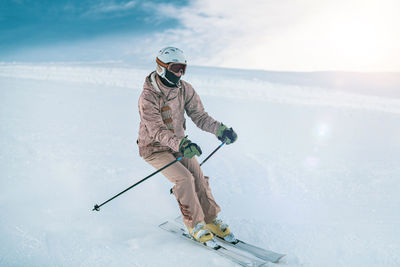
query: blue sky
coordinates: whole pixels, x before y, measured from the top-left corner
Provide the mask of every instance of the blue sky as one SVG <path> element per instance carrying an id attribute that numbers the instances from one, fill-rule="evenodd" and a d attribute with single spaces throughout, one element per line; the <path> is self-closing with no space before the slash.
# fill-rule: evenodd
<path id="1" fill-rule="evenodd" d="M 134 63 L 153 62 L 157 51 L 164 46 L 173 45 L 184 49 L 190 64 L 196 65 L 251 69 L 302 71 L 342 70 L 347 71 L 400 71 L 400 19 L 398 15 L 400 8 L 400 0 L 304 0 L 300 1 L 286 0 L 193 0 L 181 1 L 109 0 L 85 1 L 71 0 L 67 1 L 33 0 L 2 0 L 0 4 L 0 61 L 95 61 L 114 60 Z"/>
<path id="2" fill-rule="evenodd" d="M 160 4 L 164 1 L 126 1 L 122 0 L 110 1 L 81 1 L 77 0 L 63 1 L 42 0 L 38 1 L 30 0 L 25 0 L 13 1 L 7 0 L 0 3 L 0 47 L 1 51 L 0 56 L 7 58 L 7 54 L 13 54 L 29 48 L 33 46 L 49 45 L 82 40 L 88 40 L 99 37 L 104 36 L 127 34 L 137 36 L 165 30 L 170 27 L 176 27 L 179 23 L 176 19 L 170 18 L 162 18 L 155 16 L 153 8 L 149 7 L 149 4 Z M 174 4 L 174 2 L 184 3 L 187 1 L 168 1 L 168 3 Z"/>

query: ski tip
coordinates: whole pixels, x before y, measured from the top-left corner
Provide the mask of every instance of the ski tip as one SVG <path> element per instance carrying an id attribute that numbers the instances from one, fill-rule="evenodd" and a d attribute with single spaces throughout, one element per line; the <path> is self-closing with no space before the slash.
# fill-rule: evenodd
<path id="1" fill-rule="evenodd" d="M 94 211 L 100 211 L 100 208 L 98 204 L 95 204 L 93 209 L 91 210 Z"/>
<path id="2" fill-rule="evenodd" d="M 160 224 L 159 223 L 159 227 L 163 228 L 162 227 L 162 226 L 169 223 L 170 222 L 166 221 L 164 222 Z"/>
<path id="3" fill-rule="evenodd" d="M 274 261 L 272 262 L 275 263 L 279 263 L 282 258 L 286 256 L 286 254 L 282 254 Z"/>

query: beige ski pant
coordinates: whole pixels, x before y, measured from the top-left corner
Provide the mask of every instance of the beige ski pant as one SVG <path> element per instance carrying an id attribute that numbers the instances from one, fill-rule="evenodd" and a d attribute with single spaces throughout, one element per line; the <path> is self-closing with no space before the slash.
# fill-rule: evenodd
<path id="1" fill-rule="evenodd" d="M 199 222 L 204 221 L 210 224 L 220 211 L 220 208 L 215 201 L 209 185 L 208 178 L 204 176 L 196 157 L 190 159 L 184 158 L 172 165 L 162 171 L 162 174 L 175 184 L 173 188 L 173 192 L 177 200 L 183 216 L 184 223 L 188 226 L 192 228 Z M 155 168 L 159 169 L 178 158 L 179 154 L 174 154 L 170 152 L 158 152 L 146 157 L 145 160 Z"/>

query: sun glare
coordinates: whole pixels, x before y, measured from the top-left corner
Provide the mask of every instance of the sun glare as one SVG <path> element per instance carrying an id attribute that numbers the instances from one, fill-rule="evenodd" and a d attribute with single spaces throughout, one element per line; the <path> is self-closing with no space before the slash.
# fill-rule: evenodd
<path id="1" fill-rule="evenodd" d="M 395 43 L 399 43 L 398 37 L 395 33 L 397 32 L 396 21 L 393 20 L 394 16 L 390 14 L 393 10 L 389 10 L 387 6 L 380 5 L 376 4 L 357 6 L 357 9 L 351 9 L 352 12 L 342 14 L 338 12 L 330 18 L 328 25 L 326 34 L 328 43 L 332 53 L 332 60 L 341 61 L 346 64 L 347 68 L 372 71 L 390 69 L 396 64 L 392 59 L 394 54 L 398 52 Z"/>
<path id="2" fill-rule="evenodd" d="M 366 71 L 370 72 L 381 71 L 400 71 L 400 65 L 400 17 L 396 13 L 400 8 L 400 0 L 352 0 L 347 1 L 341 0 L 336 3 L 332 2 L 323 4 L 303 20 L 281 31 L 277 31 L 271 35 L 262 35 L 251 38 L 260 40 L 251 50 L 237 52 L 229 57 L 233 61 L 225 60 L 226 65 L 233 65 L 238 62 L 237 55 L 246 55 L 242 57 L 247 60 L 251 59 L 251 67 L 278 70 L 319 71 Z"/>

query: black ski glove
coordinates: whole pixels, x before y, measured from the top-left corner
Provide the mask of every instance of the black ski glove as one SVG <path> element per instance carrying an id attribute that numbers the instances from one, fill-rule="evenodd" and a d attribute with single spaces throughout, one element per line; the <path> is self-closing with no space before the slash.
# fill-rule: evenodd
<path id="1" fill-rule="evenodd" d="M 185 158 L 191 158 L 195 156 L 195 155 L 200 156 L 202 153 L 201 149 L 197 144 L 193 143 L 186 137 L 185 137 L 181 140 L 179 148 L 179 152 L 182 153 Z"/>
<path id="2" fill-rule="evenodd" d="M 231 128 L 229 128 L 225 125 L 221 123 L 221 125 L 218 130 L 217 132 L 217 136 L 220 141 L 224 142 L 228 145 L 235 142 L 237 139 L 237 135 L 233 129 Z"/>

